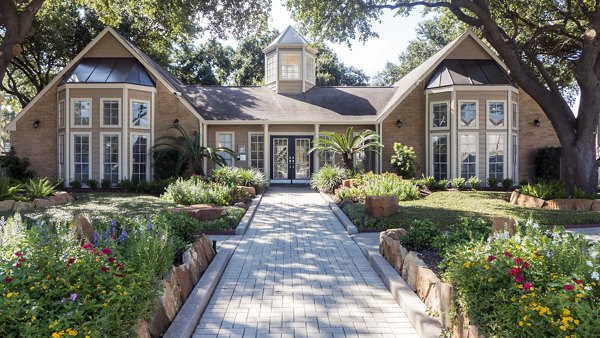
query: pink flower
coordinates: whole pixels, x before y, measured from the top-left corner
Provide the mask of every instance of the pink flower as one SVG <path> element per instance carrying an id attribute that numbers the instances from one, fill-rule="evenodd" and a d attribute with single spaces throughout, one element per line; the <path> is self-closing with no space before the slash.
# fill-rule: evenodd
<path id="1" fill-rule="evenodd" d="M 523 264 L 523 260 L 520 258 L 516 258 L 512 261 L 517 265 L 521 265 Z"/>
<path id="2" fill-rule="evenodd" d="M 90 249 L 94 246 L 90 243 L 84 243 L 86 244 L 82 245 L 82 248 L 86 250 Z"/>
<path id="3" fill-rule="evenodd" d="M 12 282 L 13 279 L 9 277 L 7 277 L 3 279 L 3 282 L 7 284 Z"/>
<path id="4" fill-rule="evenodd" d="M 509 251 L 505 251 L 504 254 L 505 257 L 512 257 L 512 255 Z"/>
<path id="5" fill-rule="evenodd" d="M 74 262 L 75 264 L 76 259 L 74 258 L 69 258 L 67 264 L 67 266 L 69 266 L 73 264 Z"/>
<path id="6" fill-rule="evenodd" d="M 522 275 L 518 275 L 514 277 L 514 278 L 517 283 L 521 283 L 525 280 L 524 279 Z"/>
<path id="7" fill-rule="evenodd" d="M 109 272 L 109 268 L 106 266 L 102 266 L 100 269 L 101 271 L 105 273 Z"/>
<path id="8" fill-rule="evenodd" d="M 526 262 L 525 261 L 522 265 L 522 268 L 525 269 L 529 269 L 529 264 Z"/>
<path id="9" fill-rule="evenodd" d="M 574 282 L 579 285 L 580 284 L 582 284 L 582 280 L 577 279 L 573 279 Z"/>
<path id="10" fill-rule="evenodd" d="M 74 293 L 70 295 L 70 299 L 73 301 L 75 301 L 77 299 L 78 295 L 77 293 Z"/>
<path id="11" fill-rule="evenodd" d="M 528 290 L 532 288 L 532 283 L 528 282 L 526 282 L 525 284 L 524 282 L 523 288 L 526 290 Z"/>
<path id="12" fill-rule="evenodd" d="M 496 259 L 496 257 L 492 255 L 490 255 L 489 257 L 488 255 L 487 261 L 490 262 L 491 262 Z"/>
<path id="13" fill-rule="evenodd" d="M 574 289 L 574 286 L 573 286 L 569 284 L 565 284 L 567 285 L 563 285 L 565 286 L 563 287 L 565 291 L 570 291 Z"/>
<path id="14" fill-rule="evenodd" d="M 113 275 L 119 278 L 123 278 L 125 276 L 122 274 L 118 274 L 116 273 Z"/>
<path id="15" fill-rule="evenodd" d="M 14 255 L 18 257 L 22 257 L 23 255 L 23 253 L 19 251 L 17 252 L 15 252 Z"/>
<path id="16" fill-rule="evenodd" d="M 105 248 L 102 249 L 101 254 L 105 255 L 109 255 L 113 252 L 110 249 L 105 247 Z"/>
<path id="17" fill-rule="evenodd" d="M 521 271 L 521 270 L 515 267 L 512 267 L 509 272 L 510 276 L 514 276 L 513 277 L 518 275 Z"/>
<path id="18" fill-rule="evenodd" d="M 115 263 L 116 261 L 117 260 L 113 257 L 109 257 L 108 260 L 110 263 Z"/>

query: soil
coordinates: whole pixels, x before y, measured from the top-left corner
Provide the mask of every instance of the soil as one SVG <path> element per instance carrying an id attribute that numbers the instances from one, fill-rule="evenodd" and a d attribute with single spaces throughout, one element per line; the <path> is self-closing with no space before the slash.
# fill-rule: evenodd
<path id="1" fill-rule="evenodd" d="M 422 259 L 427 266 L 429 268 L 435 273 L 438 278 L 441 278 L 441 269 L 439 268 L 439 264 L 443 259 L 439 254 L 438 252 L 428 250 L 424 250 L 419 252 L 418 253 L 419 258 Z"/>

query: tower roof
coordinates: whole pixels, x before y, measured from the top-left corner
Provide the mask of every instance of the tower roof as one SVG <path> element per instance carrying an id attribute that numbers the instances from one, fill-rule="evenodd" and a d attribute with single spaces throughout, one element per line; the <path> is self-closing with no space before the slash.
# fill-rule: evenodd
<path id="1" fill-rule="evenodd" d="M 273 49 L 278 46 L 282 45 L 289 46 L 293 46 L 295 45 L 300 46 L 307 45 L 308 41 L 301 35 L 291 26 L 289 26 L 270 43 L 262 52 L 267 52 Z"/>

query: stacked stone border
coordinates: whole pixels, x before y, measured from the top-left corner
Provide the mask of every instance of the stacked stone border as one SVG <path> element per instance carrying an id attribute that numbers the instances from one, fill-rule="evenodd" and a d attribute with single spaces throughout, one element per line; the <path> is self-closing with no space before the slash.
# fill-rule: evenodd
<path id="1" fill-rule="evenodd" d="M 411 298 L 407 293 L 412 295 L 425 309 L 409 304 L 407 308 L 401 303 L 407 314 L 411 312 L 410 307 L 414 307 L 416 311 L 426 311 L 436 318 L 429 317 L 433 320 L 427 327 L 437 325 L 441 335 L 441 329 L 447 330 L 453 338 L 477 338 L 482 337 L 475 326 L 470 324 L 469 319 L 453 300 L 454 290 L 453 285 L 441 281 L 436 275 L 418 256 L 417 252 L 409 251 L 400 244 L 400 240 L 392 238 L 394 230 L 388 230 L 380 233 L 379 246 L 382 260 L 387 261 L 387 266 L 401 276 L 401 281 L 405 283 L 400 288 L 404 297 Z M 418 331 L 422 324 L 413 322 Z"/>
<path id="2" fill-rule="evenodd" d="M 235 230 L 235 235 L 244 235 L 252 221 L 255 214 L 258 206 L 262 200 L 263 194 L 256 196 L 252 201 L 251 205 L 248 208 L 244 216 L 240 222 L 237 226 Z"/>
<path id="3" fill-rule="evenodd" d="M 600 211 L 600 199 L 559 199 L 545 200 L 524 194 L 517 191 L 513 191 L 510 197 L 510 204 L 533 208 L 541 208 L 553 210 L 583 211 Z"/>
<path id="4" fill-rule="evenodd" d="M 0 212 L 13 210 L 18 211 L 26 210 L 30 209 L 48 207 L 50 206 L 64 204 L 72 202 L 75 200 L 72 195 L 64 191 L 60 191 L 55 193 L 55 194 L 46 198 L 36 198 L 32 201 L 26 202 L 12 200 L 8 200 L 0 201 Z"/>

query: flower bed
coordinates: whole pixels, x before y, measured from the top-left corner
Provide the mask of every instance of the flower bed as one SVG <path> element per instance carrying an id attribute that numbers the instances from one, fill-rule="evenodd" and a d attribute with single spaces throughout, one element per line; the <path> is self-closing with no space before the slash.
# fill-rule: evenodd
<path id="1" fill-rule="evenodd" d="M 552 337 L 565 336 L 590 337 L 599 335 L 598 319 L 600 314 L 600 244 L 592 245 L 581 237 L 558 231 L 547 231 L 532 223 L 528 223 L 511 237 L 508 232 L 497 233 L 486 241 L 469 241 L 450 250 L 445 255 L 443 279 L 437 278 L 414 253 L 402 248 L 399 240 L 395 240 L 387 234 L 381 234 L 380 251 L 439 318 L 444 326 L 452 331 L 454 337 L 490 336 L 507 337 Z"/>

